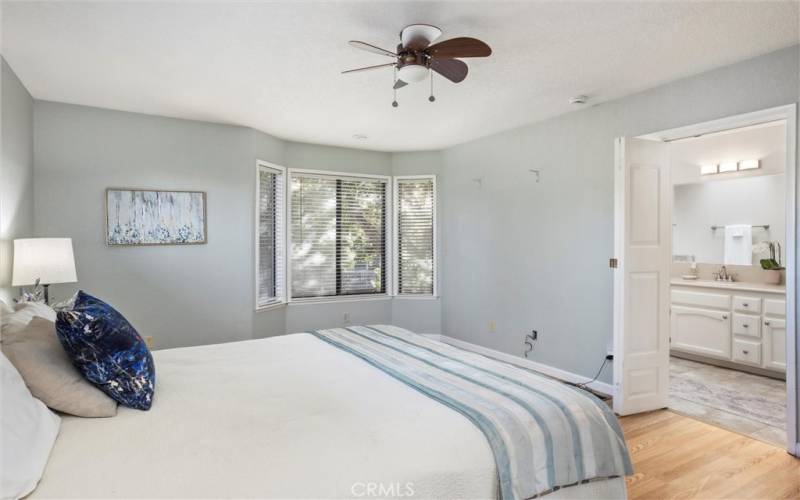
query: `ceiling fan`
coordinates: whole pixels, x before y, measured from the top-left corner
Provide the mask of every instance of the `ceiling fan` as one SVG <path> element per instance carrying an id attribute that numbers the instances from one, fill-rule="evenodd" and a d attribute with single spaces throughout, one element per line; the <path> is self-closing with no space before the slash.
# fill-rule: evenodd
<path id="1" fill-rule="evenodd" d="M 356 48 L 396 59 L 392 62 L 343 71 L 343 74 L 366 71 L 382 68 L 394 67 L 396 72 L 394 87 L 395 91 L 411 83 L 422 81 L 430 75 L 432 80 L 431 70 L 456 83 L 463 81 L 468 73 L 468 65 L 459 59 L 473 57 L 486 57 L 492 54 L 491 48 L 483 41 L 468 37 L 459 37 L 432 44 L 443 32 L 437 27 L 425 24 L 414 24 L 404 27 L 400 33 L 400 42 L 394 52 L 360 41 L 352 40 L 348 43 Z M 431 95 L 429 99 L 432 103 L 436 99 Z M 396 97 L 392 105 L 397 107 Z"/>

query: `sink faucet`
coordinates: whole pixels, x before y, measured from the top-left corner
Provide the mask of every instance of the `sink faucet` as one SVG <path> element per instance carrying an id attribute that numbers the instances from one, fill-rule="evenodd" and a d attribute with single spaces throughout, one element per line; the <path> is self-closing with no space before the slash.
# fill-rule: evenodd
<path id="1" fill-rule="evenodd" d="M 723 265 L 715 275 L 715 279 L 718 281 L 723 281 L 734 282 L 734 274 L 729 274 L 725 266 Z"/>

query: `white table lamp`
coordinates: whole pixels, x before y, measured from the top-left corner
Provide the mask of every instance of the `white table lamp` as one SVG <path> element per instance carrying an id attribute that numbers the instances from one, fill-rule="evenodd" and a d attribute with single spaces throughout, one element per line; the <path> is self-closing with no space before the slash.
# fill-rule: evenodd
<path id="1" fill-rule="evenodd" d="M 22 286 L 33 285 L 38 281 L 44 288 L 45 302 L 49 303 L 49 284 L 77 282 L 77 278 L 71 238 L 28 238 L 28 239 L 14 239 L 14 252 L 12 278 L 12 286 Z"/>

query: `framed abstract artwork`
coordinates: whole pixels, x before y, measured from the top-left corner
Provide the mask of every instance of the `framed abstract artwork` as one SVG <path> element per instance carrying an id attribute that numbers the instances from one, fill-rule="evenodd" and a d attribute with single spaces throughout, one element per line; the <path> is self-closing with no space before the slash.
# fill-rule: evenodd
<path id="1" fill-rule="evenodd" d="M 203 244 L 207 243 L 206 208 L 206 193 L 198 191 L 174 191 L 124 188 L 107 188 L 106 193 L 106 244 L 110 246 L 155 245 L 180 245 Z"/>

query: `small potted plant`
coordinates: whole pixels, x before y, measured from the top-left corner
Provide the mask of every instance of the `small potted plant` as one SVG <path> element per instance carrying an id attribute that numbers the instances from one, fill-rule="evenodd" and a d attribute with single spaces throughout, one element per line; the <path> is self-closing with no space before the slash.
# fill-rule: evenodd
<path id="1" fill-rule="evenodd" d="M 781 246 L 779 242 L 775 241 L 763 241 L 753 247 L 753 254 L 769 254 L 769 258 L 763 258 L 759 260 L 760 264 L 766 275 L 766 282 L 769 284 L 780 284 L 782 275 L 781 271 L 785 269 L 781 264 Z"/>

